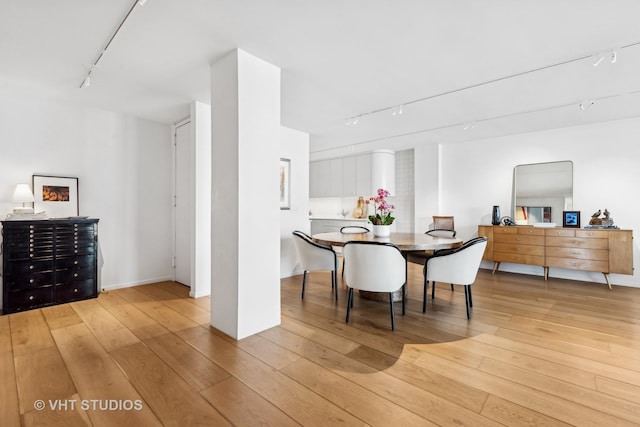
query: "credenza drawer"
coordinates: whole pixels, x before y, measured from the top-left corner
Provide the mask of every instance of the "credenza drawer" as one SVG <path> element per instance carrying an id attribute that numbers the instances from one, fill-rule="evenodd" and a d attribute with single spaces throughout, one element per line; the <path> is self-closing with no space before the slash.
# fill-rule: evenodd
<path id="1" fill-rule="evenodd" d="M 494 235 L 494 239 L 495 243 L 519 244 L 522 245 L 534 245 L 544 247 L 545 241 L 545 237 L 542 235 L 531 235 L 509 234 L 498 234 Z"/>
<path id="2" fill-rule="evenodd" d="M 608 273 L 609 267 L 607 261 L 583 260 L 579 259 L 565 258 L 547 258 L 547 266 L 560 268 L 580 270 L 591 271 L 596 271 L 606 273 Z"/>
<path id="3" fill-rule="evenodd" d="M 602 261 L 608 262 L 609 254 L 607 249 L 590 249 L 576 248 L 554 247 L 547 247 L 546 254 L 547 258 L 565 258 Z"/>
<path id="4" fill-rule="evenodd" d="M 608 249 L 609 244 L 609 239 L 595 238 L 561 237 L 546 236 L 546 244 L 547 248 L 552 247 L 582 248 L 595 249 Z"/>
<path id="5" fill-rule="evenodd" d="M 544 256 L 545 252 L 544 250 L 544 246 L 528 245 L 522 244 L 500 243 L 496 242 L 494 245 L 494 253 L 497 252 L 530 255 Z"/>
<path id="6" fill-rule="evenodd" d="M 544 265 L 544 256 L 529 255 L 523 254 L 506 253 L 500 252 L 494 252 L 494 260 L 498 262 L 505 262 L 521 264 L 537 265 L 540 266 Z"/>

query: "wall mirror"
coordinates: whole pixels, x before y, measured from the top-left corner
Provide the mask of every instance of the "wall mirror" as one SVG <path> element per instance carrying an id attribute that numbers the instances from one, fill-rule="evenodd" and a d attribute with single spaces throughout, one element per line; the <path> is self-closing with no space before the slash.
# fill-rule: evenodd
<path id="1" fill-rule="evenodd" d="M 554 223 L 562 226 L 562 211 L 573 210 L 573 163 L 569 161 L 554 162 L 518 165 L 514 169 L 512 203 L 512 217 L 517 225 L 532 225 L 538 223 Z"/>

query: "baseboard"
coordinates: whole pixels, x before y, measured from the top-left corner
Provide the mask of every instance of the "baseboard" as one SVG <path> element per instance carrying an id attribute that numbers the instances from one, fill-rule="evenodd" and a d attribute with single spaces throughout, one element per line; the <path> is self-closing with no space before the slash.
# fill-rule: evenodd
<path id="1" fill-rule="evenodd" d="M 101 291 L 107 291 L 126 288 L 137 286 L 167 281 L 173 281 L 173 277 L 167 276 L 169 277 L 162 277 L 132 282 L 116 284 L 101 287 Z"/>

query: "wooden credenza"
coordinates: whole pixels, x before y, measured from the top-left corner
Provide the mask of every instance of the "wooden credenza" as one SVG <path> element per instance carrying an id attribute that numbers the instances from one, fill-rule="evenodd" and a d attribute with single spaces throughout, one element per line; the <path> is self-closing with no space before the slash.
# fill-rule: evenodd
<path id="1" fill-rule="evenodd" d="M 608 273 L 633 274 L 633 257 L 632 230 L 605 229 L 563 228 L 549 228 L 526 226 L 505 226 L 479 225 L 478 235 L 487 237 L 488 243 L 483 259 L 494 262 L 493 273 L 499 268 L 501 262 L 533 265 L 543 267 L 544 279 L 548 279 L 549 267 L 602 272 L 607 284 L 611 288 Z"/>
<path id="2" fill-rule="evenodd" d="M 97 219 L 57 219 L 55 220 L 21 221 L 2 221 L 2 238 L 3 314 L 12 313 L 57 304 L 97 297 L 97 269 L 98 247 Z"/>

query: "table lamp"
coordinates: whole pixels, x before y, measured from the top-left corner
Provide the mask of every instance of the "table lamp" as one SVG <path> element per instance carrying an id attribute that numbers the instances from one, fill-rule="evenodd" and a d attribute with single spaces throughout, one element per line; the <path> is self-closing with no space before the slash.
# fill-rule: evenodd
<path id="1" fill-rule="evenodd" d="M 22 207 L 18 207 L 13 209 L 14 214 L 34 214 L 34 208 L 25 206 L 26 203 L 34 203 L 34 197 L 29 185 L 30 184 L 18 184 L 15 190 L 12 198 L 12 202 L 18 203 L 22 203 Z"/>

